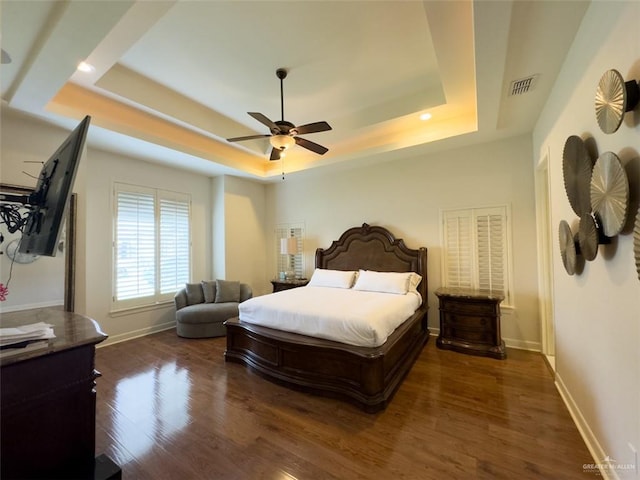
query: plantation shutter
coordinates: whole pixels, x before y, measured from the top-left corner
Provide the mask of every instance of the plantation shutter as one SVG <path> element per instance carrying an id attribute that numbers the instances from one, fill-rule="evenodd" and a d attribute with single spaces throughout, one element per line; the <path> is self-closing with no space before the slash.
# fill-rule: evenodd
<path id="1" fill-rule="evenodd" d="M 160 198 L 160 294 L 173 294 L 189 281 L 190 267 L 189 209 L 189 208 L 188 199 Z"/>
<path id="2" fill-rule="evenodd" d="M 452 287 L 467 288 L 472 288 L 473 266 L 472 243 L 471 216 L 469 212 L 445 212 L 444 224 L 446 249 L 445 258 L 447 285 Z"/>
<path id="3" fill-rule="evenodd" d="M 190 281 L 191 250 L 190 227 L 190 195 L 145 187 L 114 183 L 114 219 L 113 288 L 112 309 L 117 310 L 152 305 L 171 300 L 177 291 Z"/>
<path id="4" fill-rule="evenodd" d="M 116 277 L 116 300 L 122 300 L 155 295 L 155 251 L 156 247 L 154 195 L 149 193 L 118 191 L 116 204 L 116 257 L 115 261 Z"/>
<path id="5" fill-rule="evenodd" d="M 486 214 L 476 214 L 477 249 L 478 267 L 478 288 L 485 290 L 493 290 L 504 294 L 506 290 L 505 285 L 505 273 L 506 257 L 505 218 L 499 214 L 484 213 Z"/>
<path id="6" fill-rule="evenodd" d="M 445 286 L 493 291 L 505 295 L 504 306 L 512 305 L 510 281 L 507 211 L 507 207 L 495 207 L 491 208 L 478 208 L 444 211 L 442 216 L 443 222 L 443 281 Z"/>

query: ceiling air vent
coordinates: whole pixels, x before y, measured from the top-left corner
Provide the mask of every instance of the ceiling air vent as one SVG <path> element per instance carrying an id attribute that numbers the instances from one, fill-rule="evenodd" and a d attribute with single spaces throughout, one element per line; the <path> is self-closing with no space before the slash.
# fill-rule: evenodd
<path id="1" fill-rule="evenodd" d="M 512 81 L 510 85 L 509 92 L 509 96 L 521 95 L 526 93 L 533 89 L 536 83 L 537 79 L 539 75 L 536 74 L 520 79 Z"/>

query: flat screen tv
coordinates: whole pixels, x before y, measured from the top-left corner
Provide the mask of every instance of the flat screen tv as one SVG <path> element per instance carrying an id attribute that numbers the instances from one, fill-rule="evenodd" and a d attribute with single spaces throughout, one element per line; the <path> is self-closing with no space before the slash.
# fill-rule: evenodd
<path id="1" fill-rule="evenodd" d="M 55 256 L 65 214 L 78 168 L 91 118 L 87 115 L 42 167 L 35 190 L 30 196 L 29 203 L 30 213 L 24 228 L 19 250 L 22 253 L 47 256 Z"/>

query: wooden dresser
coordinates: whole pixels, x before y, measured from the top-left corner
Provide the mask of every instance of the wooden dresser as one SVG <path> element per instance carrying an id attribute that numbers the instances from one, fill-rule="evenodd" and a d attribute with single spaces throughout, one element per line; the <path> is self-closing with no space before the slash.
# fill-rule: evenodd
<path id="1" fill-rule="evenodd" d="M 95 457 L 96 378 L 100 375 L 94 368 L 95 346 L 107 338 L 95 321 L 85 316 L 53 309 L 39 309 L 3 314 L 0 325 L 5 328 L 42 322 L 52 324 L 56 338 L 43 343 L 29 345 L 23 349 L 5 349 L 0 352 L 0 416 L 0 430 L 1 479 L 117 479 L 121 478 L 121 470 L 106 456 Z"/>
<path id="2" fill-rule="evenodd" d="M 435 344 L 442 349 L 448 349 L 464 353 L 502 359 L 506 358 L 505 345 L 501 338 L 500 321 L 500 303 L 505 297 L 501 294 L 477 290 L 445 287 L 436 290 L 440 305 L 440 333 Z"/>

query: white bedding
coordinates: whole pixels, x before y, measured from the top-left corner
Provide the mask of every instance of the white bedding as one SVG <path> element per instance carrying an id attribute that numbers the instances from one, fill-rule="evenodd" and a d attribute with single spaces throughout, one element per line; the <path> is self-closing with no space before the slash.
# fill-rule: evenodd
<path id="1" fill-rule="evenodd" d="M 393 331 L 419 308 L 421 301 L 420 295 L 413 290 L 403 295 L 339 288 L 305 286 L 249 299 L 239 304 L 239 317 L 241 321 L 286 331 L 358 346 L 371 347 L 382 345 Z"/>

